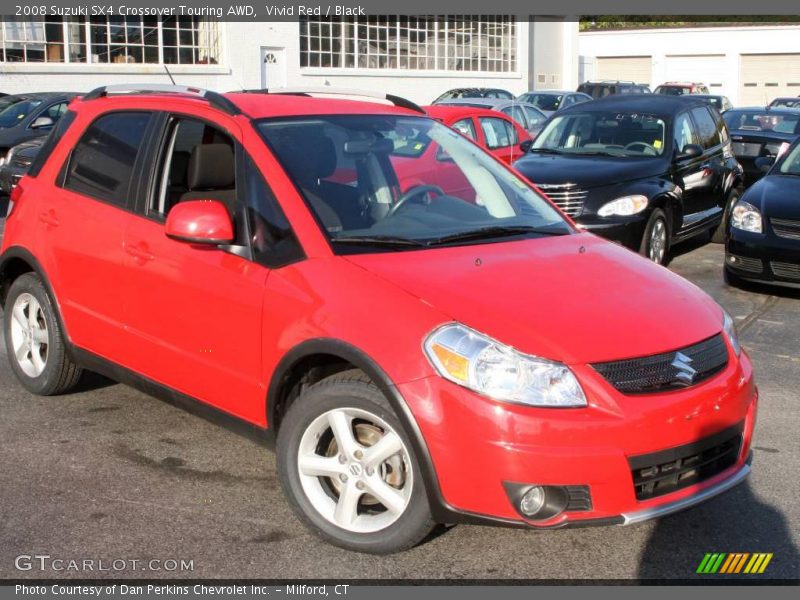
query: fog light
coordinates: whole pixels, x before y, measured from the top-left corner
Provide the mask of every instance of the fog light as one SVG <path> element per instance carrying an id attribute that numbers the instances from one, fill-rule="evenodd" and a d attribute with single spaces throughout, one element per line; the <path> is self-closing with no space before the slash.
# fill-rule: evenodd
<path id="1" fill-rule="evenodd" d="M 527 516 L 534 516 L 544 507 L 546 498 L 545 490 L 542 487 L 536 486 L 527 491 L 522 498 L 520 502 L 520 511 Z"/>

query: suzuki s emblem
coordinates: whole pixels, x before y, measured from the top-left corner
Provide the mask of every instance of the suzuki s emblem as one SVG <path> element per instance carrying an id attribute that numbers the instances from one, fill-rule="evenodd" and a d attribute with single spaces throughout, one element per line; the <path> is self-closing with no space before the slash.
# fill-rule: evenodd
<path id="1" fill-rule="evenodd" d="M 680 381 L 688 385 L 692 383 L 693 379 L 697 372 L 691 365 L 694 360 L 681 352 L 677 352 L 674 359 L 671 364 L 677 371 L 676 378 Z"/>

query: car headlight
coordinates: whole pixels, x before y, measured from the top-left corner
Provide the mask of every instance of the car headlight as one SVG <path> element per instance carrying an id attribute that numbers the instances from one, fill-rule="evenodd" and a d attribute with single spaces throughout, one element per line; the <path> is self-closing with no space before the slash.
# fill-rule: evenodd
<path id="1" fill-rule="evenodd" d="M 738 200 L 731 213 L 731 225 L 733 228 L 756 233 L 763 233 L 762 217 L 758 208 L 743 200 Z"/>
<path id="2" fill-rule="evenodd" d="M 723 307 L 723 330 L 737 356 L 739 356 L 741 352 L 741 347 L 738 339 L 738 335 L 734 320 Z"/>
<path id="3" fill-rule="evenodd" d="M 457 323 L 451 323 L 432 332 L 424 342 L 425 353 L 439 374 L 450 381 L 497 400 L 544 407 L 577 407 L 586 406 L 587 402 L 581 386 L 572 372 L 566 365 L 533 356 L 523 354 L 486 336 Z"/>
<path id="4" fill-rule="evenodd" d="M 603 205 L 598 211 L 598 215 L 602 217 L 613 216 L 630 216 L 638 213 L 644 210 L 647 206 L 649 201 L 647 197 L 642 195 L 632 195 L 618 198 Z"/>

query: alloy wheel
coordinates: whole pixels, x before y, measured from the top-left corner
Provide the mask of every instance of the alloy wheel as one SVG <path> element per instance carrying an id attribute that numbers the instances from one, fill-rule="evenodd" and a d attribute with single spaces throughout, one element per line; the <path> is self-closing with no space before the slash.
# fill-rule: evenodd
<path id="1" fill-rule="evenodd" d="M 649 244 L 649 251 L 648 255 L 650 259 L 658 264 L 663 264 L 666 252 L 667 240 L 667 232 L 665 222 L 661 219 L 657 219 L 651 228 Z"/>
<path id="2" fill-rule="evenodd" d="M 31 293 L 24 293 L 18 296 L 12 307 L 10 329 L 13 352 L 18 365 L 27 376 L 35 378 L 41 375 L 47 364 L 49 341 L 48 327 L 44 312 L 38 300 Z"/>

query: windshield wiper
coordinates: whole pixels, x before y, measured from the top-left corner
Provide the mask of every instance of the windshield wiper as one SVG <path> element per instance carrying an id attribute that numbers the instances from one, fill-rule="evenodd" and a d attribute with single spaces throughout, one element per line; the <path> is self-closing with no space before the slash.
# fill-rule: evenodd
<path id="1" fill-rule="evenodd" d="M 511 236 L 530 233 L 555 236 L 568 234 L 570 232 L 561 230 L 560 231 L 541 228 L 530 226 L 492 226 L 483 228 L 456 233 L 427 241 L 427 245 L 436 245 L 459 241 L 475 240 Z"/>
<path id="2" fill-rule="evenodd" d="M 340 237 L 332 238 L 332 242 L 354 245 L 366 245 L 389 246 L 397 247 L 398 246 L 405 246 L 424 247 L 427 245 L 420 241 L 408 238 L 393 236 L 381 236 L 358 236 Z"/>
<path id="3" fill-rule="evenodd" d="M 563 154 L 563 151 L 555 148 L 546 148 L 542 147 L 540 148 L 530 148 L 529 153 L 535 153 L 556 154 Z"/>

